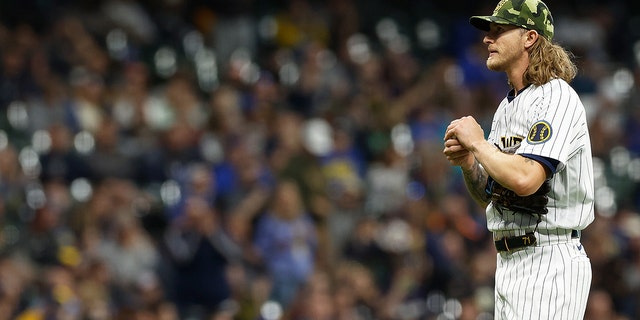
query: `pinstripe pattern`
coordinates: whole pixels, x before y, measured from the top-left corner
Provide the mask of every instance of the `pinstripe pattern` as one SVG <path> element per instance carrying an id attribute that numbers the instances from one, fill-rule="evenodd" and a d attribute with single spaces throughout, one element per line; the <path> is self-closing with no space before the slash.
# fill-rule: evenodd
<path id="1" fill-rule="evenodd" d="M 583 319 L 592 276 L 590 262 L 584 250 L 577 239 L 571 241 L 546 246 L 532 247 L 512 253 L 498 253 L 495 297 L 496 301 L 495 319 L 550 320 L 561 319 L 566 320 Z M 541 268 L 531 268 L 537 265 Z"/>
<path id="2" fill-rule="evenodd" d="M 522 91 L 511 101 L 505 98 L 496 111 L 488 138 L 489 142 L 496 144 L 505 152 L 541 156 L 558 160 L 559 164 L 550 182 L 552 190 L 549 194 L 548 214 L 544 215 L 538 227 L 538 245 L 510 253 L 498 253 L 496 274 L 495 319 L 583 319 L 592 276 L 589 260 L 578 239 L 570 239 L 570 229 L 582 230 L 594 220 L 593 201 L 594 196 L 593 175 L 590 141 L 584 108 L 577 94 L 565 81 L 556 79 L 541 86 L 532 85 Z M 523 234 L 536 228 L 537 217 L 511 212 L 501 214 L 490 204 L 487 208 L 487 224 L 496 239 L 506 236 Z M 528 140 L 531 128 L 540 121 L 550 125 L 551 136 L 546 140 Z"/>

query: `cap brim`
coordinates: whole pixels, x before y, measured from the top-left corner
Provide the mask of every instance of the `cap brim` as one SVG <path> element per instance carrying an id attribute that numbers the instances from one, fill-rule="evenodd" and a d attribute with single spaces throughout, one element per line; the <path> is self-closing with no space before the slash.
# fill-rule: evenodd
<path id="1" fill-rule="evenodd" d="M 479 29 L 485 31 L 489 31 L 490 29 L 490 23 L 502 24 L 506 24 L 513 25 L 513 23 L 505 19 L 499 17 L 493 16 L 472 16 L 469 20 L 470 24 Z"/>

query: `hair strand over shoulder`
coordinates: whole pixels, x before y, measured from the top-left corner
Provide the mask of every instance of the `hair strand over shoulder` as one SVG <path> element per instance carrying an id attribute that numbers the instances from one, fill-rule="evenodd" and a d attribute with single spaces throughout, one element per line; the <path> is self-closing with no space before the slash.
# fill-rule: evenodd
<path id="1" fill-rule="evenodd" d="M 577 73 L 577 68 L 573 60 L 573 54 L 559 45 L 551 42 L 543 37 L 539 37 L 535 44 L 529 50 L 529 65 L 523 76 L 525 83 L 530 83 L 539 86 L 553 79 L 562 79 L 569 83 L 574 79 Z"/>

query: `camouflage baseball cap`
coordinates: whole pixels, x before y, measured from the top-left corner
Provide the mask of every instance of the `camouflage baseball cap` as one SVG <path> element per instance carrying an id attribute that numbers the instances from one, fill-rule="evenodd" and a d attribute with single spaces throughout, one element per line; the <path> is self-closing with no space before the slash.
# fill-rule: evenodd
<path id="1" fill-rule="evenodd" d="M 550 41 L 552 40 L 554 33 L 553 19 L 550 11 L 544 2 L 537 0 L 501 0 L 496 7 L 491 16 L 471 16 L 470 23 L 477 28 L 485 31 L 489 31 L 489 26 L 491 22 L 499 24 L 507 24 L 516 26 L 527 29 L 536 31 Z"/>

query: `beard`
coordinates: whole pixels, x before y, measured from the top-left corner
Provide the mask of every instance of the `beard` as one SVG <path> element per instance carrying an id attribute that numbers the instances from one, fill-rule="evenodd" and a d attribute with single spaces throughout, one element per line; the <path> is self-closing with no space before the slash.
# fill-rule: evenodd
<path id="1" fill-rule="evenodd" d="M 500 72 L 506 71 L 506 67 L 508 64 L 507 60 L 501 57 L 497 56 L 492 56 L 494 57 L 487 58 L 486 63 L 487 68 L 490 70 Z"/>
<path id="2" fill-rule="evenodd" d="M 500 49 L 500 51 L 492 56 L 488 57 L 486 61 L 486 65 L 488 69 L 494 71 L 505 72 L 513 66 L 519 63 L 519 62 L 523 57 L 524 52 L 513 46 L 505 46 Z"/>

